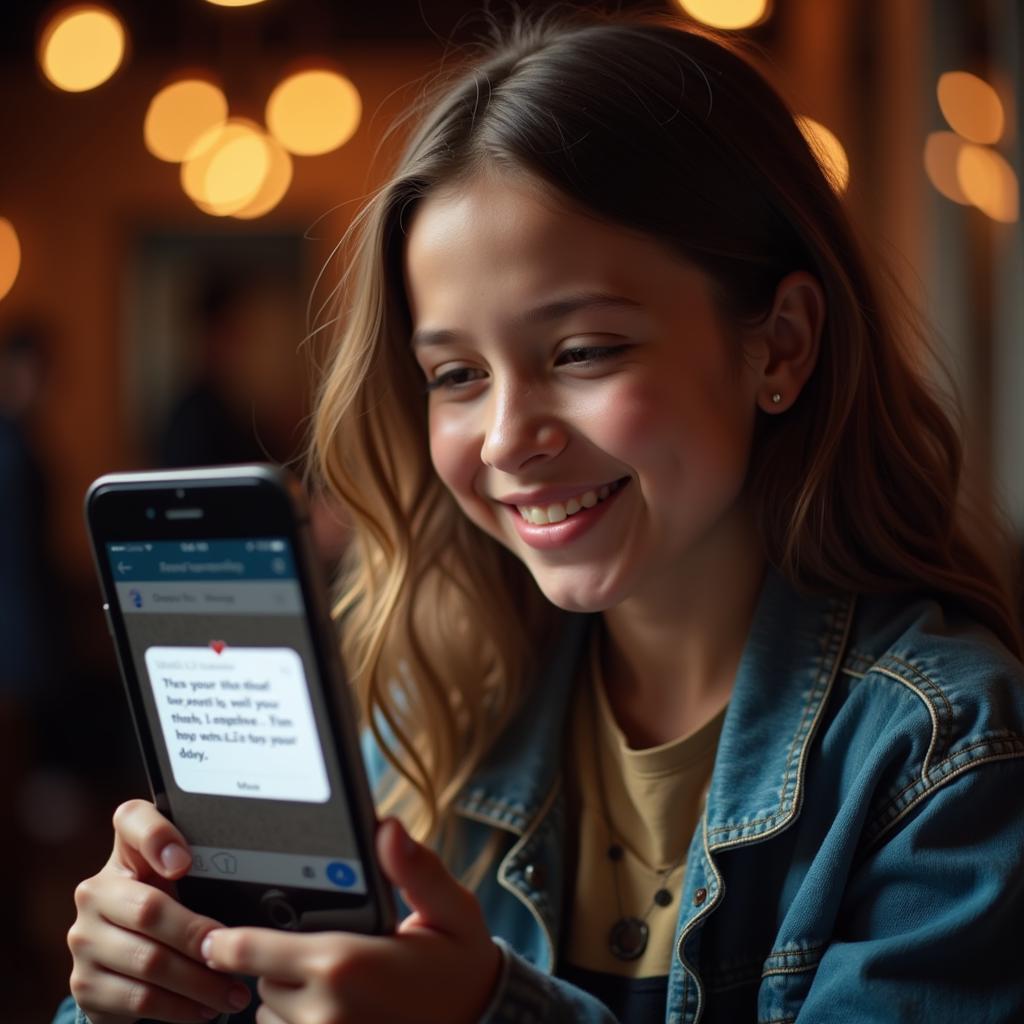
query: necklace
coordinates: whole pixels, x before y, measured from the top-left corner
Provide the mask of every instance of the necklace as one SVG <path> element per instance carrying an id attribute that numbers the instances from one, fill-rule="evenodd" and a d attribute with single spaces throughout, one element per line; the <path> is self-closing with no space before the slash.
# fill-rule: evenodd
<path id="1" fill-rule="evenodd" d="M 667 885 L 668 879 L 682 864 L 686 856 L 686 851 L 660 873 L 657 889 L 642 917 L 628 915 L 624 912 L 619 876 L 619 864 L 625 855 L 625 849 L 613 827 L 608 805 L 602 761 L 598 738 L 597 701 L 597 688 L 603 685 L 598 644 L 598 634 L 595 629 L 590 647 L 590 662 L 592 691 L 590 705 L 592 724 L 591 734 L 603 820 L 608 834 L 607 855 L 612 864 L 612 874 L 619 915 L 608 933 L 608 946 L 611 953 L 620 960 L 629 961 L 639 958 L 647 948 L 649 933 L 647 921 L 655 906 L 665 907 L 671 904 L 673 896 Z"/>

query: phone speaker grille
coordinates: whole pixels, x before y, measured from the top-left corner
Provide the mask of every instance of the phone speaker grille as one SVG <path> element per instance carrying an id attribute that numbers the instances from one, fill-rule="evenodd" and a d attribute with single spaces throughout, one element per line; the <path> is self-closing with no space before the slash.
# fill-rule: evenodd
<path id="1" fill-rule="evenodd" d="M 178 509 L 167 509 L 165 515 L 168 520 L 197 520 L 203 518 L 205 512 L 200 508 L 182 508 Z"/>

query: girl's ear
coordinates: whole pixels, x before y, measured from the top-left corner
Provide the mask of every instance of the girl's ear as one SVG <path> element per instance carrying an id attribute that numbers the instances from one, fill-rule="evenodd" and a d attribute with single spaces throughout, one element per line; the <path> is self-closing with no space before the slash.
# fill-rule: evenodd
<path id="1" fill-rule="evenodd" d="M 819 281 L 807 271 L 795 271 L 783 278 L 778 285 L 772 309 L 763 322 L 754 332 L 753 347 L 760 357 L 756 360 L 760 373 L 757 395 L 758 406 L 767 413 L 783 412 L 793 405 L 816 365 L 826 310 L 824 294 Z"/>

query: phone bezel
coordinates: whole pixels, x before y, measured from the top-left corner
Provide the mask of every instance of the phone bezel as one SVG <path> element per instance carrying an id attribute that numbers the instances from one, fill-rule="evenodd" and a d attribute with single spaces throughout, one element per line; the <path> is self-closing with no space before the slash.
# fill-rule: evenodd
<path id="1" fill-rule="evenodd" d="M 303 489 L 293 475 L 275 466 L 247 465 L 206 469 L 107 475 L 92 483 L 85 500 L 88 530 L 123 680 L 155 805 L 173 821 L 173 816 L 151 726 L 140 691 L 143 681 L 137 675 L 106 549 L 107 542 L 175 541 L 283 537 L 290 541 L 320 684 L 326 691 L 322 704 L 328 709 L 327 724 L 332 750 L 324 750 L 325 757 L 336 759 L 354 825 L 355 838 L 367 885 L 366 895 L 188 876 L 178 880 L 178 894 L 183 903 L 226 924 L 256 924 L 312 930 L 337 927 L 374 934 L 394 931 L 395 911 L 392 890 L 380 871 L 373 848 L 377 820 L 364 769 L 351 706 L 327 606 L 326 591 L 312 547 Z M 168 520 L 167 509 L 200 508 L 202 518 Z M 282 903 L 294 910 L 294 921 L 285 925 L 270 909 Z M 208 796 L 214 803 L 240 798 Z"/>

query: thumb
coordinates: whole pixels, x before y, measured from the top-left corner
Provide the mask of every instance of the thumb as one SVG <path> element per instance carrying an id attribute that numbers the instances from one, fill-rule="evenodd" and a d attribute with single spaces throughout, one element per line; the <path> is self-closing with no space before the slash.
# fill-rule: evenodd
<path id="1" fill-rule="evenodd" d="M 413 912 L 402 924 L 402 929 L 419 926 L 446 933 L 454 937 L 478 932 L 482 926 L 482 916 L 476 898 L 452 876 L 436 853 L 414 840 L 396 818 L 387 818 L 378 828 L 376 844 L 381 867 L 392 883 L 402 891 L 403 898 Z"/>

